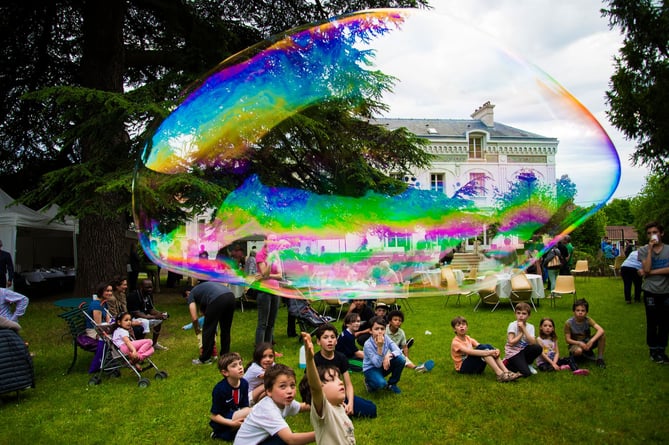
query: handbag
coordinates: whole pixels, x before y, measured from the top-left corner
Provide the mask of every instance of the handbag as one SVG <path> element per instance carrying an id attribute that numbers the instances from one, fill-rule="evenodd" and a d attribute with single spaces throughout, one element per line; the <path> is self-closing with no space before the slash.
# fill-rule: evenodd
<path id="1" fill-rule="evenodd" d="M 560 267 L 561 265 L 561 261 L 559 256 L 557 255 L 556 255 L 548 262 L 547 267 L 548 268 L 553 268 Z"/>

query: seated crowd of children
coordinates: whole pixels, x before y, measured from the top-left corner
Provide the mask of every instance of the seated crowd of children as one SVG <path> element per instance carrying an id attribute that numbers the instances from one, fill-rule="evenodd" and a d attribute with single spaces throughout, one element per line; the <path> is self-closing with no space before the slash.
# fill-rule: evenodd
<path id="1" fill-rule="evenodd" d="M 320 349 L 315 351 L 311 333 L 302 333 L 306 359 L 306 372 L 300 383 L 294 371 L 286 365 L 274 363 L 275 352 L 269 342 L 257 345 L 251 365 L 244 371 L 242 359 L 237 353 L 222 354 L 217 363 L 223 379 L 213 388 L 210 421 L 211 437 L 241 444 L 327 443 L 340 444 L 356 444 L 352 417 L 377 417 L 376 404 L 356 395 L 349 374 L 350 369 L 362 371 L 367 392 L 384 390 L 397 394 L 402 393 L 398 385 L 405 367 L 420 372 L 430 371 L 434 365 L 432 359 L 416 366 L 408 357 L 408 351 L 413 339 L 408 340 L 401 327 L 405 315 L 399 310 L 388 312 L 383 304 L 377 306 L 376 313 L 361 323 L 362 313 L 367 311 L 360 305 L 353 305 L 346 316 L 341 334 L 329 323 L 319 326 L 313 334 Z M 510 382 L 536 373 L 533 363 L 542 371 L 570 370 L 577 374 L 587 374 L 587 370 L 577 368 L 577 359 L 582 356 L 592 358 L 600 367 L 604 367 L 605 334 L 601 326 L 588 316 L 588 302 L 581 298 L 573 304 L 573 315 L 564 325 L 565 339 L 569 347 L 569 356 L 560 357 L 554 321 L 548 318 L 541 319 L 538 337 L 532 324 L 528 322 L 532 308 L 524 302 L 515 306 L 515 320 L 508 324 L 503 358 L 500 350 L 489 344 L 483 344 L 468 335 L 468 322 L 463 316 L 456 317 L 450 322 L 455 334 L 451 344 L 451 355 L 456 371 L 461 374 L 482 374 L 487 365 L 492 369 L 498 382 Z M 306 411 L 310 411 L 310 421 L 314 431 L 294 433 L 284 418 Z M 360 331 L 366 331 L 362 352 L 356 345 Z M 295 400 L 299 390 L 302 402 Z"/>

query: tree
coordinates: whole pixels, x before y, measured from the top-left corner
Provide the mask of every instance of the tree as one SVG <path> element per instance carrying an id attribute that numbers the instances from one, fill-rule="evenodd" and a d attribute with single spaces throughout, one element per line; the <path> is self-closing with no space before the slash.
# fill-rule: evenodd
<path id="1" fill-rule="evenodd" d="M 610 28 L 619 27 L 625 35 L 624 42 L 619 54 L 615 59 L 616 70 L 611 78 L 611 88 L 607 93 L 607 101 L 610 108 L 607 112 L 613 125 L 622 131 L 628 139 L 636 140 L 636 150 L 632 157 L 634 164 L 646 165 L 664 176 L 669 176 L 669 128 L 666 110 L 666 105 L 669 101 L 669 6 L 667 0 L 606 0 L 610 8 L 602 10 L 602 14 L 609 17 Z"/>
<path id="2" fill-rule="evenodd" d="M 601 211 L 606 215 L 607 223 L 609 225 L 632 225 L 634 222 L 634 216 L 631 210 L 631 199 L 614 199 L 604 206 Z"/>
<path id="3" fill-rule="evenodd" d="M 635 226 L 642 242 L 646 237 L 644 228 L 645 224 L 652 221 L 656 221 L 667 227 L 669 223 L 666 216 L 669 215 L 669 197 L 666 192 L 667 190 L 665 180 L 658 174 L 653 174 L 646 177 L 646 182 L 639 194 L 631 200 L 631 212 Z"/>
<path id="4" fill-rule="evenodd" d="M 85 295 L 95 283 L 125 270 L 127 247 L 125 237 L 130 207 L 130 183 L 134 163 L 146 135 L 177 101 L 181 90 L 226 57 L 256 43 L 267 33 L 326 18 L 351 6 L 355 8 L 426 5 L 425 1 L 397 1 L 315 2 L 278 1 L 269 3 L 259 0 L 243 2 L 112 0 L 104 2 L 69 0 L 49 2 L 26 0 L 1 6 L 3 64 L 0 86 L 6 100 L 3 104 L 0 146 L 2 165 L 3 186 L 18 184 L 11 193 L 31 191 L 22 198 L 33 204 L 58 203 L 64 213 L 79 217 L 77 293 Z M 171 193 L 180 181 L 188 181 L 186 191 L 194 197 L 190 211 L 198 211 L 208 202 L 218 202 L 229 190 L 229 184 L 176 176 L 162 183 L 155 193 Z M 363 170 L 376 169 L 379 164 L 369 163 L 359 153 L 349 161 Z M 378 159 L 412 145 L 397 139 L 399 145 L 386 147 L 377 154 Z M 417 152 L 413 151 L 400 161 L 418 160 Z M 187 214 L 175 211 L 174 218 L 185 218 Z M 387 181 L 376 173 L 380 187 Z M 362 177 L 356 170 L 346 175 Z M 340 179 L 328 188 L 345 182 Z"/>

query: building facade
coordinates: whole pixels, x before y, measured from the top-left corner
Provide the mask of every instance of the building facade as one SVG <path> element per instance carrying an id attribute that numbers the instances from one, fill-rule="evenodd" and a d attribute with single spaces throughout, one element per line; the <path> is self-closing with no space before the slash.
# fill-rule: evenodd
<path id="1" fill-rule="evenodd" d="M 419 137 L 427 139 L 426 151 L 435 157 L 429 169 L 393 173 L 414 187 L 425 190 L 436 190 L 452 196 L 461 188 L 467 185 L 473 186 L 476 192 L 473 198 L 478 207 L 492 207 L 495 195 L 506 192 L 511 184 L 520 181 L 536 181 L 554 186 L 556 181 L 555 160 L 558 144 L 558 139 L 535 134 L 494 121 L 494 105 L 487 101 L 471 115 L 471 119 L 399 119 L 385 118 L 376 120 L 377 124 L 384 125 L 389 131 L 404 127 Z"/>

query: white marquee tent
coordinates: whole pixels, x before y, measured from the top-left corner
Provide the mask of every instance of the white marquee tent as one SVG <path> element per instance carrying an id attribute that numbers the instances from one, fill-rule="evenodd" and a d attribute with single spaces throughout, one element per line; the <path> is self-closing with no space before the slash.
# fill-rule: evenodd
<path id="1" fill-rule="evenodd" d="M 22 204 L 12 205 L 15 200 L 0 188 L 0 239 L 3 243 L 3 249 L 11 254 L 14 261 L 16 272 L 32 270 L 37 267 L 76 267 L 76 235 L 78 231 L 78 223 L 74 218 L 66 217 L 64 221 L 51 221 L 59 209 L 55 205 L 37 212 Z"/>

